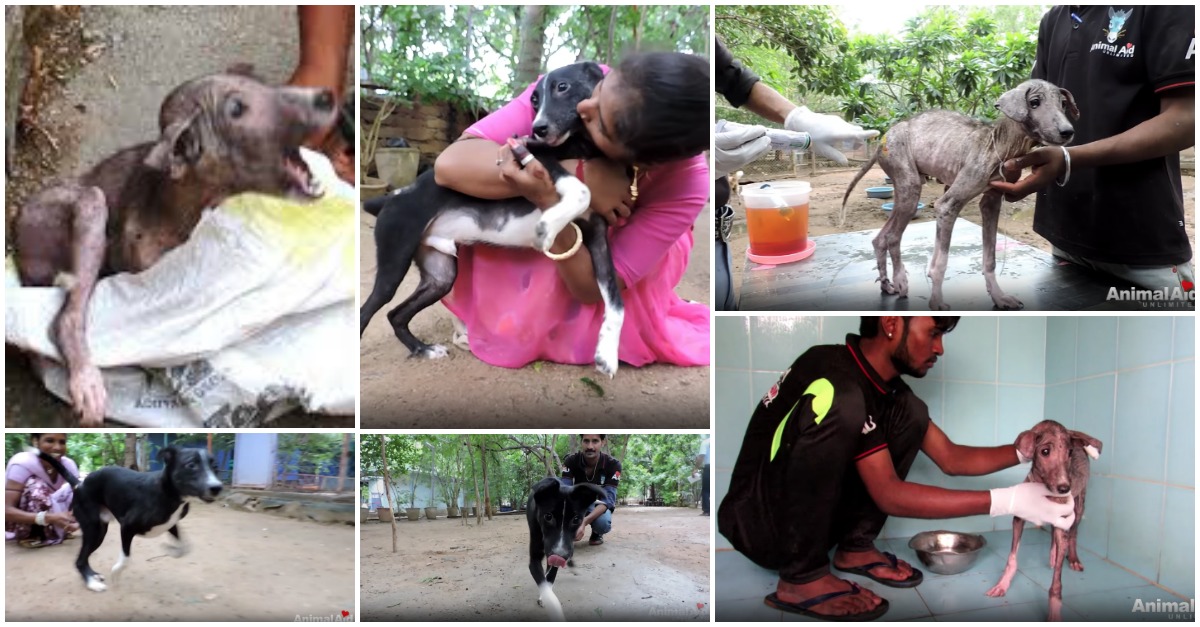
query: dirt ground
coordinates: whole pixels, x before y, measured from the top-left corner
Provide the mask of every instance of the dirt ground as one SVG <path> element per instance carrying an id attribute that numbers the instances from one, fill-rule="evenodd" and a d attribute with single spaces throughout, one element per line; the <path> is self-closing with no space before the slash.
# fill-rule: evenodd
<path id="1" fill-rule="evenodd" d="M 876 165 L 859 182 L 847 203 L 846 220 L 844 226 L 839 226 L 842 199 L 849 184 L 859 169 L 855 167 L 823 169 L 816 175 L 804 174 L 794 179 L 811 182 L 813 188 L 810 198 L 809 236 L 816 236 L 881 228 L 890 214 L 880 209 L 881 205 L 892 200 L 868 199 L 864 190 L 868 187 L 886 185 L 884 172 Z M 1003 202 L 999 231 L 1004 235 L 1049 253 L 1052 245 L 1033 231 L 1034 198 L 1032 195 L 1016 203 Z M 735 196 L 730 201 L 737 211 L 733 234 L 729 245 L 732 258 L 734 285 L 740 288 L 748 245 L 744 209 L 740 198 Z M 1185 226 L 1191 239 L 1195 242 L 1195 176 L 1183 175 L 1182 180 L 1185 210 Z M 942 195 L 945 187 L 935 182 L 926 182 L 920 200 L 927 206 L 919 211 L 913 222 L 932 221 L 932 202 Z M 977 199 L 965 207 L 959 216 L 976 224 L 982 224 Z"/>
<path id="2" fill-rule="evenodd" d="M 623 363 L 612 381 L 591 367 L 540 363 L 513 370 L 491 366 L 451 344 L 452 332 L 451 313 L 439 304 L 416 315 L 410 327 L 414 334 L 428 342 L 445 344 L 451 356 L 437 360 L 410 359 L 408 350 L 398 341 L 386 319 L 386 312 L 414 291 L 420 279 L 417 271 L 409 271 L 392 304 L 384 307 L 372 320 L 360 342 L 360 425 L 364 428 L 527 428 L 531 427 L 678 428 L 709 428 L 709 369 L 705 367 L 680 367 L 656 364 L 636 369 Z M 680 297 L 709 304 L 711 243 L 708 239 L 711 209 L 704 210 L 695 224 L 695 244 L 682 283 L 676 290 Z M 377 267 L 374 240 L 374 217 L 360 211 L 360 292 L 362 299 L 371 292 Z M 603 396 L 582 380 L 585 376 L 603 388 Z"/>
<path id="3" fill-rule="evenodd" d="M 43 86 L 34 111 L 39 129 L 19 133 L 11 170 L 6 179 L 6 226 L 22 200 L 54 179 L 72 176 L 119 149 L 157 136 L 157 113 L 163 97 L 184 80 L 225 69 L 237 63 L 251 63 L 256 73 L 269 82 L 280 83 L 287 79 L 296 63 L 298 50 L 295 8 L 290 6 L 199 7 L 195 6 L 88 6 L 74 19 L 65 17 L 75 9 L 69 9 L 35 33 L 28 43 L 43 48 L 45 67 Z M 69 406 L 44 390 L 20 352 L 6 349 L 5 370 L 6 426 L 76 426 Z M 271 427 L 345 427 L 346 419 L 293 413 Z"/>
<path id="4" fill-rule="evenodd" d="M 155 538 L 135 538 L 131 550 L 131 563 L 103 594 L 86 590 L 74 566 L 81 539 L 70 539 L 60 545 L 33 550 L 21 548 L 11 541 L 5 545 L 5 621 L 294 621 L 300 619 L 353 620 L 355 604 L 355 529 L 350 524 L 327 525 L 240 511 L 219 502 L 211 504 L 195 503 L 180 524 L 181 534 L 191 541 L 194 551 L 177 560 L 165 553 L 168 534 Z M 91 558 L 92 568 L 107 575 L 120 553 L 120 536 L 117 523 L 112 523 L 104 544 Z"/>
<path id="5" fill-rule="evenodd" d="M 528 528 L 524 514 L 501 515 L 477 528 L 473 517 L 464 528 L 461 519 L 398 521 L 398 553 L 391 553 L 391 524 L 374 522 L 361 525 L 361 609 L 363 621 L 509 621 L 548 620 L 547 611 L 537 605 L 538 592 L 528 569 Z M 613 527 L 602 546 L 576 545 L 573 568 L 559 572 L 554 589 L 568 620 L 709 621 L 710 518 L 701 516 L 697 509 L 625 507 L 614 512 Z"/>

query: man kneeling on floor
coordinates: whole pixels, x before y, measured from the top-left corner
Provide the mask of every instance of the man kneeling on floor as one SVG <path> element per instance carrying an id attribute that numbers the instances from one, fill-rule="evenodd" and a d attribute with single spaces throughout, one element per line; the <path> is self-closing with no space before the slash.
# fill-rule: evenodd
<path id="1" fill-rule="evenodd" d="M 603 536 L 612 529 L 612 514 L 615 510 L 617 494 L 621 473 L 621 462 L 601 451 L 606 439 L 605 434 L 582 434 L 581 439 L 581 451 L 567 456 L 564 461 L 561 480 L 564 485 L 572 485 L 576 483 L 590 483 L 601 487 L 606 496 L 602 501 L 598 501 L 590 507 L 576 534 L 575 541 L 581 541 L 586 527 L 591 524 L 592 532 L 589 541 L 590 546 L 604 544 Z"/>
<path id="2" fill-rule="evenodd" d="M 928 408 L 898 375 L 923 377 L 943 352 L 942 337 L 956 326 L 959 317 L 863 317 L 859 336 L 849 334 L 845 345 L 815 346 L 800 356 L 763 398 L 750 419 L 728 491 L 718 511 L 719 530 L 735 548 L 760 566 L 779 571 L 778 589 L 764 600 L 770 607 L 811 617 L 868 620 L 884 615 L 889 601 L 830 572 L 829 550 L 836 546 L 832 566 L 841 571 L 864 576 L 888 587 L 907 588 L 922 583 L 922 571 L 875 548 L 874 542 L 889 515 L 922 518 L 948 518 L 988 513 L 992 516 L 1017 516 L 1036 524 L 1051 523 L 1066 530 L 1074 520 L 1073 501 L 1061 505 L 1046 498 L 1052 494 L 1038 482 L 987 491 L 950 490 L 904 481 L 919 449 L 949 475 L 984 475 L 1021 463 L 1014 446 L 976 447 L 956 445 L 930 419 Z"/>

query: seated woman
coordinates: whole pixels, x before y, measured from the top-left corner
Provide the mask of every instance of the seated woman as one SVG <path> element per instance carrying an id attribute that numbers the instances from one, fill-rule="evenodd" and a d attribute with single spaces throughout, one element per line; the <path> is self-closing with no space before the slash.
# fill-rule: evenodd
<path id="1" fill-rule="evenodd" d="M 710 92 L 709 61 L 683 53 L 647 53 L 628 56 L 595 87 L 591 97 L 577 105 L 588 134 L 606 158 L 563 163 L 567 170 L 576 172 L 591 189 L 591 208 L 609 221 L 609 241 L 626 311 L 618 351 L 620 361 L 636 366 L 657 363 L 691 366 L 709 364 L 709 306 L 681 299 L 674 291 L 684 275 L 693 245 L 693 226 L 708 200 L 710 179 L 703 151 L 709 147 Z M 477 246 L 458 249 L 458 276 L 452 292 L 442 301 L 466 327 L 471 352 L 488 364 L 516 368 L 538 360 L 567 364 L 591 364 L 604 310 L 589 254 L 575 254 L 555 262 L 537 250 Z M 435 161 L 437 183 L 475 197 L 493 199 L 523 196 L 543 209 L 559 198 L 544 169 L 535 163 L 524 169 L 515 165 L 506 138 L 531 135 L 534 110 L 529 99 L 536 83 L 511 102 L 471 127 Z M 577 230 L 568 228 L 562 231 L 549 252 L 561 255 L 573 249 Z"/>
<path id="2" fill-rule="evenodd" d="M 24 548 L 37 548 L 61 543 L 69 534 L 79 530 L 71 512 L 73 490 L 65 479 L 35 453 L 22 451 L 12 456 L 6 468 L 5 522 L 6 526 L 6 541 L 16 540 Z M 78 477 L 80 473 L 74 461 L 65 456 L 67 437 L 63 432 L 31 435 L 31 442 L 38 450 L 57 457 L 68 471 Z"/>

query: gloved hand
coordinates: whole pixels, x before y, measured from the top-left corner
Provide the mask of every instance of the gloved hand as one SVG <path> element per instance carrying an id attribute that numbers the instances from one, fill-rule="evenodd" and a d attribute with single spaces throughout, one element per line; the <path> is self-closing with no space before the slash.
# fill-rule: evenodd
<path id="1" fill-rule="evenodd" d="M 714 179 L 718 179 L 754 161 L 770 149 L 771 140 L 766 134 L 766 128 L 758 125 L 740 126 L 733 129 L 718 130 L 715 137 L 714 162 Z M 718 129 L 722 126 L 718 122 Z"/>
<path id="2" fill-rule="evenodd" d="M 1039 526 L 1048 523 L 1063 530 L 1068 530 L 1075 521 L 1074 504 L 1072 495 L 1057 495 L 1049 491 L 1043 484 L 1027 482 L 1008 488 L 990 489 L 991 499 L 990 517 L 1013 515 Z M 1067 503 L 1058 503 L 1045 498 L 1065 496 Z"/>
<path id="3" fill-rule="evenodd" d="M 834 161 L 843 166 L 848 164 L 847 157 L 834 146 L 849 150 L 857 147 L 866 140 L 878 136 L 878 131 L 864 131 L 862 127 L 851 124 L 834 115 L 814 113 L 805 106 L 801 106 L 789 112 L 784 125 L 787 130 L 809 133 L 811 140 L 811 150 L 820 156 Z"/>

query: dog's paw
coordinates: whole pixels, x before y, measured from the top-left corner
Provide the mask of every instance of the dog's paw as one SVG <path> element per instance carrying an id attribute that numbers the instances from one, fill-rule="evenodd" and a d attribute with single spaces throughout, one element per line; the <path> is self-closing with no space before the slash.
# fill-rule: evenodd
<path id="1" fill-rule="evenodd" d="M 537 249 L 543 252 L 548 252 L 554 243 L 557 233 L 547 221 L 543 219 L 538 222 L 535 228 L 535 237 L 534 244 Z"/>
<path id="2" fill-rule="evenodd" d="M 89 577 L 86 583 L 87 589 L 97 592 L 102 592 L 107 590 L 107 586 L 104 582 L 103 576 L 96 574 Z"/>
<path id="3" fill-rule="evenodd" d="M 987 591 L 986 595 L 990 597 L 1002 597 L 1006 595 L 1007 590 L 1007 586 L 998 584 Z"/>
<path id="4" fill-rule="evenodd" d="M 414 356 L 428 359 L 438 359 L 447 357 L 449 353 L 448 349 L 442 345 L 431 345 L 419 350 L 413 354 Z"/>
<path id="5" fill-rule="evenodd" d="M 190 551 L 190 546 L 181 543 L 179 544 L 170 544 L 166 545 L 165 549 L 170 556 L 177 559 L 187 555 Z"/>
<path id="6" fill-rule="evenodd" d="M 897 272 L 896 273 L 893 281 L 894 293 L 903 298 L 907 297 L 909 287 L 907 273 L 902 269 Z"/>
<path id="7" fill-rule="evenodd" d="M 618 360 L 614 358 L 612 359 L 607 358 L 598 351 L 595 355 L 595 364 L 597 371 L 608 376 L 610 379 L 614 377 L 618 369 Z"/>
<path id="8" fill-rule="evenodd" d="M 880 288 L 882 293 L 890 295 L 893 295 L 897 293 L 896 289 L 893 285 L 889 279 L 885 278 L 877 279 L 880 284 Z"/>
<path id="9" fill-rule="evenodd" d="M 79 417 L 80 426 L 87 428 L 103 426 L 107 401 L 107 395 L 100 369 L 92 365 L 86 365 L 78 371 L 70 374 L 68 383 L 69 393 L 74 408 Z"/>
<path id="10" fill-rule="evenodd" d="M 1070 568 L 1078 572 L 1083 572 L 1084 568 L 1083 564 L 1077 559 L 1075 560 L 1068 560 Z"/>
<path id="11" fill-rule="evenodd" d="M 994 304 L 999 308 L 1005 310 L 1016 310 L 1023 309 L 1024 305 L 1019 299 L 1009 295 L 1004 295 L 999 298 L 994 300 Z"/>
<path id="12" fill-rule="evenodd" d="M 930 299 L 930 309 L 934 311 L 945 311 L 951 309 L 950 305 L 946 303 L 939 297 L 935 297 Z"/>

